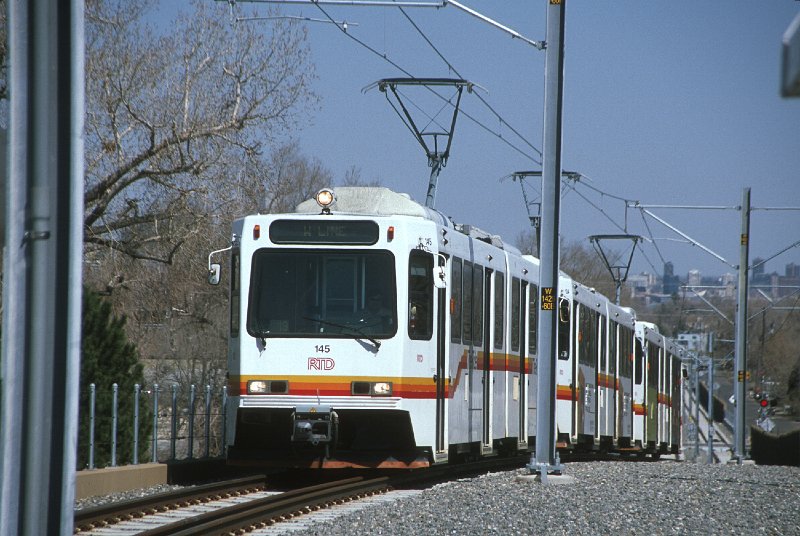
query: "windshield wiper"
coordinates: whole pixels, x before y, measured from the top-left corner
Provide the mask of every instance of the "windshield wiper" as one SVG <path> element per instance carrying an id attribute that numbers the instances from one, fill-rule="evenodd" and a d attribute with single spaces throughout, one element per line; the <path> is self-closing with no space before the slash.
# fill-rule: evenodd
<path id="1" fill-rule="evenodd" d="M 381 347 L 381 342 L 370 336 L 357 327 L 337 323 L 326 320 L 303 316 L 303 319 L 347 330 L 349 335 L 355 335 L 367 340 L 375 345 L 376 351 Z"/>

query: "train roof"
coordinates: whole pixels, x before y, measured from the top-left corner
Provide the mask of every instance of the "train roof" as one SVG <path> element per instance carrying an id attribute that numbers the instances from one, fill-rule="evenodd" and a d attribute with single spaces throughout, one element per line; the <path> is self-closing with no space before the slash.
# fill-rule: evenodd
<path id="1" fill-rule="evenodd" d="M 361 186 L 348 186 L 334 188 L 335 200 L 330 208 L 332 214 L 343 214 L 385 216 L 410 216 L 428 219 L 451 228 L 450 220 L 437 211 L 424 206 L 411 199 L 409 194 L 395 192 L 385 187 Z M 301 202 L 294 212 L 304 214 L 320 214 L 320 207 L 314 199 Z"/>
<path id="2" fill-rule="evenodd" d="M 439 211 L 423 206 L 412 199 L 409 194 L 396 192 L 385 187 L 375 186 L 345 186 L 332 189 L 335 195 L 335 200 L 330 208 L 332 214 L 351 215 L 392 216 L 408 216 L 426 219 L 444 227 L 455 230 L 463 234 L 517 254 L 518 250 L 512 246 L 505 244 L 499 236 L 491 234 L 472 225 L 456 223 Z M 321 210 L 314 198 L 302 202 L 296 207 L 295 214 L 319 214 Z"/>

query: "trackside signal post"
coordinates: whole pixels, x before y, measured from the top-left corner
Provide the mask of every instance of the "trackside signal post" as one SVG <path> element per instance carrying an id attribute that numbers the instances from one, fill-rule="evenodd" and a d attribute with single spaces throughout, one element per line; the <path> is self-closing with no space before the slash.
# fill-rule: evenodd
<path id="1" fill-rule="evenodd" d="M 535 456 L 528 467 L 532 473 L 538 471 L 544 484 L 548 474 L 559 474 L 564 470 L 556 456 L 555 439 L 556 332 L 557 328 L 556 315 L 558 308 L 554 302 L 558 297 L 560 196 L 563 89 L 564 45 L 563 37 L 565 21 L 565 0 L 548 0 L 547 11 L 543 145 L 542 205 L 541 210 L 540 278 L 541 296 L 538 324 L 538 373 L 537 418 Z"/>

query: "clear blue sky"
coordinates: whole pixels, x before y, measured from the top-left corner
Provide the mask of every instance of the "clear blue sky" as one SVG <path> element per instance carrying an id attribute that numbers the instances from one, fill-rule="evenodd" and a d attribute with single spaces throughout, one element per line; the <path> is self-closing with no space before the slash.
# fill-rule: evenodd
<path id="1" fill-rule="evenodd" d="M 800 207 L 800 98 L 782 100 L 779 90 L 781 37 L 800 9 L 797 0 L 614 1 L 567 0 L 566 27 L 563 167 L 589 177 L 591 187 L 615 196 L 651 204 L 735 206 L 740 204 L 744 187 L 752 187 L 752 207 Z M 505 125 L 474 95 L 464 94 L 461 108 L 481 123 L 460 116 L 448 164 L 440 175 L 436 207 L 459 222 L 473 224 L 512 241 L 528 224 L 519 184 L 502 178 L 517 170 L 541 169 L 532 159 L 500 140 L 499 135 L 532 157 L 540 159 L 526 143 L 542 148 L 544 53 L 450 6 L 442 9 L 405 9 L 412 19 L 461 76 L 486 88 L 480 95 L 498 112 Z M 353 165 L 361 169 L 361 175 L 424 202 L 429 171 L 424 153 L 379 91 L 362 92 L 362 88 L 379 79 L 406 75 L 329 24 L 308 22 L 307 26 L 318 77 L 316 88 L 323 101 L 296 137 L 305 153 L 320 159 L 339 178 Z M 397 8 L 324 7 L 334 19 L 351 21 L 350 33 L 417 77 L 457 77 Z M 628 232 L 657 238 L 658 252 L 652 244 L 645 245 L 646 256 L 636 253 L 633 272 L 662 270 L 662 258 L 674 263 L 677 275 L 696 267 L 709 276 L 734 270 L 698 248 L 674 241 L 680 237 L 651 218 L 647 230 L 638 211 L 628 211 Z M 733 264 L 738 264 L 741 217 L 739 211 L 652 210 L 658 215 Z M 624 226 L 624 203 L 582 187 L 578 189 L 590 202 L 567 190 L 562 203 L 561 233 L 570 240 L 585 240 L 588 235 L 622 232 L 608 218 Z M 464 4 L 536 41 L 545 39 L 546 1 L 463 0 Z M 751 257 L 769 257 L 800 239 L 800 211 L 756 211 L 752 214 Z M 783 274 L 785 264 L 800 263 L 798 246 L 767 264 L 765 269 Z M 438 112 L 442 104 L 409 89 L 409 97 L 430 115 Z M 326 18 L 317 7 L 283 5 L 286 14 Z M 255 8 L 266 14 L 266 5 L 241 2 L 235 8 L 243 15 Z M 436 117 L 443 124 L 449 124 L 449 109 Z M 507 125 L 525 136 L 520 140 Z"/>

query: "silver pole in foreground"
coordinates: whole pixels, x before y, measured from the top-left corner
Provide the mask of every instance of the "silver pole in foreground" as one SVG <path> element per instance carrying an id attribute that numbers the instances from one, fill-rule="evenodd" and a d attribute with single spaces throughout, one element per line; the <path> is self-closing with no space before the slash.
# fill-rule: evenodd
<path id="1" fill-rule="evenodd" d="M 544 111 L 542 203 L 540 263 L 540 311 L 538 323 L 538 380 L 535 460 L 528 466 L 532 473 L 538 470 L 544 483 L 548 473 L 562 473 L 562 467 L 557 459 L 555 445 L 555 394 L 557 349 L 556 345 L 558 297 L 560 197 L 563 91 L 565 0 L 548 0 L 547 17 Z"/>
<path id="2" fill-rule="evenodd" d="M 734 385 L 736 418 L 735 423 L 735 446 L 734 456 L 740 465 L 746 457 L 745 446 L 746 425 L 745 414 L 745 398 L 747 373 L 746 356 L 747 334 L 747 315 L 749 244 L 750 196 L 750 188 L 745 188 L 743 192 L 742 207 L 742 228 L 740 238 L 740 259 L 738 277 L 738 289 L 735 344 L 735 362 L 733 384 Z"/>
<path id="3" fill-rule="evenodd" d="M 79 0 L 12 0 L 4 3 L 8 13 L 9 89 L 8 175 L 6 182 L 6 220 L 3 276 L 2 409 L 0 432 L 0 535 L 67 535 L 73 532 L 74 493 L 77 440 L 78 393 L 81 325 L 83 184 L 83 40 L 83 2 Z"/>

